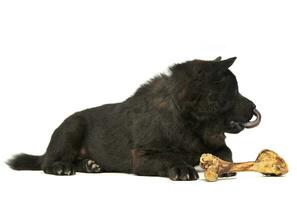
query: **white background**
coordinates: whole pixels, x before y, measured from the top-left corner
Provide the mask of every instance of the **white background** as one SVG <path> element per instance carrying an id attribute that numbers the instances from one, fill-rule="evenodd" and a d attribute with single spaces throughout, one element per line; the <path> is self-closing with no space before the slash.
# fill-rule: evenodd
<path id="1" fill-rule="evenodd" d="M 28 1 L 2 0 L 0 4 L 0 135 L 0 182 L 1 186 L 0 199 L 116 199 L 213 199 L 218 198 L 239 199 L 279 199 L 285 195 L 289 195 L 286 199 L 296 199 L 293 190 L 293 181 L 296 177 L 296 94 L 296 53 L 297 39 L 296 22 L 297 16 L 294 1 L 210 1 L 151 1 L 111 1 L 65 1 L 61 0 L 41 1 Z M 243 161 L 254 160 L 259 151 L 265 148 L 275 150 L 288 162 L 290 171 L 284 178 L 268 178 L 256 173 L 240 173 L 236 178 L 210 183 L 204 181 L 201 173 L 201 180 L 190 182 L 173 182 L 165 178 L 141 177 L 123 174 L 80 174 L 70 177 L 59 177 L 46 175 L 41 172 L 19 171 L 10 170 L 4 163 L 12 154 L 23 152 L 34 154 L 43 154 L 54 129 L 69 115 L 76 111 L 103 104 L 122 101 L 131 95 L 144 82 L 158 73 L 166 72 L 167 67 L 175 63 L 197 58 L 204 59 L 213 59 L 217 56 L 229 57 L 238 56 L 237 60 L 231 69 L 237 76 L 241 93 L 255 102 L 263 117 L 261 125 L 257 128 L 245 131 L 238 135 L 227 135 L 227 142 L 233 151 L 235 161 Z"/>

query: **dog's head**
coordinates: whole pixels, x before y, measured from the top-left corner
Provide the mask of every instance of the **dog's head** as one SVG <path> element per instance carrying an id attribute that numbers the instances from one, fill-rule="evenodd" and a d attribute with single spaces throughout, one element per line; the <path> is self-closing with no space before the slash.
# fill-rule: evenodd
<path id="1" fill-rule="evenodd" d="M 179 86 L 180 90 L 177 95 L 177 99 L 180 99 L 179 103 L 182 108 L 192 113 L 198 120 L 205 121 L 212 121 L 220 124 L 220 129 L 225 132 L 232 133 L 237 133 L 241 131 L 245 128 L 251 128 L 257 126 L 260 122 L 261 116 L 253 102 L 240 94 L 236 78 L 234 74 L 229 69 L 236 59 L 236 57 L 230 58 L 222 61 L 220 56 L 218 58 L 212 61 L 193 60 L 173 67 L 171 68 L 173 75 Z M 254 115 L 257 117 L 254 121 L 250 121 Z"/>

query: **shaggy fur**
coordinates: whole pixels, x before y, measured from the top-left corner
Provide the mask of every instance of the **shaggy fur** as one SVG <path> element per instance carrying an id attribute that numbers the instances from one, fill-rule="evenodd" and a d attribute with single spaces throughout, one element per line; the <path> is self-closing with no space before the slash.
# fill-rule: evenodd
<path id="1" fill-rule="evenodd" d="M 228 68 L 232 65 L 236 58 L 232 58 L 221 61 L 220 57 L 213 61 L 193 60 L 170 67 L 172 74 L 168 75 L 161 74 L 140 87 L 133 96 L 121 103 L 108 104 L 78 112 L 67 118 L 54 132 L 45 154 L 41 156 L 36 156 L 21 154 L 11 159 L 8 163 L 13 169 L 22 170 L 42 170 L 46 173 L 58 175 L 72 175 L 77 171 L 84 172 L 122 172 L 148 176 L 159 176 L 168 177 L 174 180 L 194 180 L 199 177 L 193 166 L 198 165 L 200 155 L 207 152 L 216 155 L 225 160 L 232 161 L 232 153 L 225 143 L 225 132 L 232 133 L 237 133 L 243 130 L 241 123 L 249 121 L 253 115 L 254 104 L 238 92 L 238 87 L 236 78 Z"/>

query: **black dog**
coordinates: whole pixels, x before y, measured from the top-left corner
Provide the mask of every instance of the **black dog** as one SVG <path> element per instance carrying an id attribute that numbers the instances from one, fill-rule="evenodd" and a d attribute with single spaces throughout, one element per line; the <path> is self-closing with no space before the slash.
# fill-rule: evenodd
<path id="1" fill-rule="evenodd" d="M 161 74 L 139 88 L 134 95 L 121 103 L 109 104 L 75 113 L 66 119 L 54 132 L 45 155 L 39 156 L 21 154 L 14 157 L 7 163 L 15 170 L 42 170 L 46 173 L 58 175 L 72 175 L 76 172 L 118 172 L 133 173 L 139 175 L 168 177 L 174 180 L 197 180 L 198 175 L 193 166 L 199 164 L 199 158 L 202 153 L 211 153 L 227 161 L 232 161 L 232 153 L 225 143 L 225 132 L 232 133 L 238 133 L 244 129 L 258 125 L 260 121 L 260 114 L 255 108 L 255 104 L 240 94 L 238 90 L 237 80 L 228 68 L 232 65 L 236 58 L 232 58 L 222 61 L 220 57 L 212 61 L 194 60 L 170 67 L 171 75 Z M 257 120 L 249 122 L 255 113 L 257 116 Z"/>

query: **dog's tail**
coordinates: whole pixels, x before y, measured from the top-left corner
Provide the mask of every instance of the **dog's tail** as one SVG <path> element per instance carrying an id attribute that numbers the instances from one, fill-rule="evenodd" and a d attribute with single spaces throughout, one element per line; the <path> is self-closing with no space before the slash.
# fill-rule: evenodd
<path id="1" fill-rule="evenodd" d="M 12 169 L 17 170 L 41 170 L 41 166 L 42 158 L 44 156 L 38 156 L 26 154 L 19 154 L 14 156 L 6 162 Z"/>

